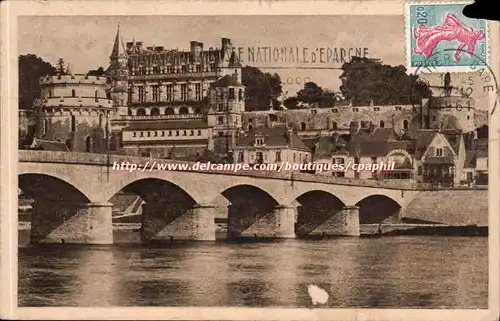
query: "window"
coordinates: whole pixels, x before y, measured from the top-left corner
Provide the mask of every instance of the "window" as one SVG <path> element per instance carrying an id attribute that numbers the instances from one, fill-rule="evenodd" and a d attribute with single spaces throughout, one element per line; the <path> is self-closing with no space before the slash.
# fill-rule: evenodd
<path id="1" fill-rule="evenodd" d="M 195 99 L 197 100 L 201 100 L 202 97 L 201 92 L 201 85 L 200 83 L 196 83 L 195 86 Z"/>
<path id="2" fill-rule="evenodd" d="M 179 114 L 185 114 L 183 115 L 188 114 L 189 114 L 189 109 L 186 107 L 181 107 L 179 110 Z"/>
<path id="3" fill-rule="evenodd" d="M 96 89 L 95 94 L 95 102 L 96 102 L 100 101 L 98 99 L 98 92 Z"/>
<path id="4" fill-rule="evenodd" d="M 293 153 L 293 161 L 295 164 L 296 160 L 296 155 L 297 154 Z"/>
<path id="5" fill-rule="evenodd" d="M 306 129 L 306 124 L 307 123 L 303 122 L 301 124 L 301 131 L 305 131 Z"/>
<path id="6" fill-rule="evenodd" d="M 129 87 L 128 90 L 128 101 L 132 102 L 133 100 L 133 93 L 134 91 L 133 87 Z"/>
<path id="7" fill-rule="evenodd" d="M 360 110 L 356 107 L 355 106 L 352 110 L 354 111 L 352 112 L 357 112 Z"/>
<path id="8" fill-rule="evenodd" d="M 198 130 L 198 136 L 201 136 L 202 134 L 201 130 Z"/>
<path id="9" fill-rule="evenodd" d="M 433 116 L 432 119 L 434 121 L 436 121 L 436 116 Z"/>
<path id="10" fill-rule="evenodd" d="M 144 132 L 141 131 L 140 133 L 140 137 L 143 137 L 144 136 Z"/>
<path id="11" fill-rule="evenodd" d="M 72 89 L 72 97 L 76 97 L 76 93 L 75 89 Z"/>
<path id="12" fill-rule="evenodd" d="M 187 101 L 188 95 L 188 89 L 187 84 L 181 84 L 181 100 L 185 101 L 186 99 Z"/>
<path id="13" fill-rule="evenodd" d="M 145 116 L 146 114 L 146 112 L 144 108 L 139 108 L 137 111 L 137 116 Z"/>
<path id="14" fill-rule="evenodd" d="M 144 88 L 145 87 L 141 86 L 139 87 L 138 88 L 138 94 L 139 98 L 138 96 L 139 103 L 144 103 L 145 98 L 144 93 Z"/>
<path id="15" fill-rule="evenodd" d="M 233 88 L 229 88 L 229 95 L 228 99 L 233 100 L 235 99 L 235 89 Z"/>
<path id="16" fill-rule="evenodd" d="M 42 135 L 46 135 L 48 131 L 48 120 L 46 119 L 44 119 L 42 123 Z"/>
<path id="17" fill-rule="evenodd" d="M 179 136 L 179 130 L 176 130 L 176 136 Z"/>
<path id="18" fill-rule="evenodd" d="M 380 107 L 374 107 L 374 111 L 380 111 Z"/>
<path id="19" fill-rule="evenodd" d="M 49 98 L 53 97 L 52 96 L 52 91 L 49 90 L 48 94 L 49 92 Z"/>
<path id="20" fill-rule="evenodd" d="M 263 162 L 263 154 L 262 152 L 258 152 L 256 153 L 257 163 L 262 164 Z"/>
<path id="21" fill-rule="evenodd" d="M 165 114 L 166 115 L 173 115 L 174 113 L 174 112 L 173 108 L 169 108 L 171 107 L 167 108 L 166 107 Z"/>
<path id="22" fill-rule="evenodd" d="M 337 130 L 338 128 L 338 126 L 336 122 L 333 122 L 332 124 L 332 128 L 333 130 Z"/>
<path id="23" fill-rule="evenodd" d="M 184 73 L 188 72 L 188 66 L 186 65 L 182 65 L 181 67 L 181 71 Z"/>
<path id="24" fill-rule="evenodd" d="M 224 117 L 222 116 L 220 116 L 216 119 L 218 119 L 218 124 L 220 125 L 224 124 Z"/>
<path id="25" fill-rule="evenodd" d="M 147 137 L 151 137 L 151 134 L 148 130 L 147 135 Z"/>
<path id="26" fill-rule="evenodd" d="M 422 175 L 422 166 L 418 166 L 417 171 L 417 175 Z"/>
<path id="27" fill-rule="evenodd" d="M 384 128 L 385 124 L 383 120 L 381 120 L 379 124 L 380 129 L 381 128 Z"/>
<path id="28" fill-rule="evenodd" d="M 443 149 L 441 148 L 436 148 L 436 156 L 443 156 Z"/>
<path id="29" fill-rule="evenodd" d="M 402 110 L 402 107 L 400 106 L 395 106 L 395 110 L 400 111 Z"/>
<path id="30" fill-rule="evenodd" d="M 99 127 L 101 127 L 102 129 L 103 125 L 103 114 L 100 114 L 99 117 Z"/>
<path id="31" fill-rule="evenodd" d="M 172 136 L 172 132 L 170 129 L 168 132 L 168 136 Z"/>
<path id="32" fill-rule="evenodd" d="M 88 135 L 85 140 L 86 152 L 91 152 L 91 139 Z"/>
<path id="33" fill-rule="evenodd" d="M 244 94 L 242 89 L 239 89 L 239 95 L 238 93 L 239 99 L 239 101 L 243 101 L 244 99 Z"/>
<path id="34" fill-rule="evenodd" d="M 218 103 L 220 104 L 217 104 L 217 111 L 222 112 L 224 109 L 224 105 L 222 103 Z"/>
<path id="35" fill-rule="evenodd" d="M 243 153 L 242 151 L 238 153 L 238 162 L 243 163 L 244 161 L 244 151 Z"/>
<path id="36" fill-rule="evenodd" d="M 128 116 L 132 116 L 132 111 L 129 107 L 128 110 Z"/>
<path id="37" fill-rule="evenodd" d="M 403 128 L 404 130 L 408 130 L 409 126 L 409 124 L 408 120 L 405 119 L 403 122 Z"/>
<path id="38" fill-rule="evenodd" d="M 165 131 L 162 131 L 161 134 L 162 137 L 166 136 L 165 135 Z"/>
<path id="39" fill-rule="evenodd" d="M 199 64 L 197 64 L 196 67 L 196 72 L 202 72 L 202 66 Z"/>
<path id="40" fill-rule="evenodd" d="M 75 132 L 76 130 L 76 119 L 75 115 L 72 115 L 71 118 L 71 132 Z"/>
<path id="41" fill-rule="evenodd" d="M 257 137 L 255 140 L 255 145 L 258 146 L 262 146 L 264 142 L 264 139 L 261 137 Z"/>
<path id="42" fill-rule="evenodd" d="M 471 172 L 467 172 L 467 181 L 473 181 L 473 173 Z"/>
<path id="43" fill-rule="evenodd" d="M 155 107 L 151 109 L 150 115 L 153 116 L 158 116 L 159 114 L 160 113 L 158 108 Z"/>
<path id="44" fill-rule="evenodd" d="M 154 102 L 158 102 L 160 99 L 160 94 L 159 87 L 158 85 L 154 85 L 153 87 L 152 85 L 153 95 L 153 100 Z"/>
<path id="45" fill-rule="evenodd" d="M 194 136 L 194 132 L 192 129 L 190 132 L 190 136 Z"/>
<path id="46" fill-rule="evenodd" d="M 281 151 L 276 151 L 276 155 L 275 156 L 276 162 L 280 162 L 281 160 Z"/>
<path id="47" fill-rule="evenodd" d="M 166 95 L 167 101 L 173 101 L 173 85 L 170 84 L 166 86 Z"/>

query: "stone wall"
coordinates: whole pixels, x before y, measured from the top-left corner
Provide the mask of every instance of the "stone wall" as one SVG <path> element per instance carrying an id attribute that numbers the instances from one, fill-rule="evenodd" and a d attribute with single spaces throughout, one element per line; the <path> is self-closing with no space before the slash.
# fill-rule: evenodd
<path id="1" fill-rule="evenodd" d="M 402 219 L 416 219 L 452 225 L 469 225 L 488 226 L 488 189 L 464 190 L 456 190 L 423 191 L 416 196 L 402 212 Z"/>

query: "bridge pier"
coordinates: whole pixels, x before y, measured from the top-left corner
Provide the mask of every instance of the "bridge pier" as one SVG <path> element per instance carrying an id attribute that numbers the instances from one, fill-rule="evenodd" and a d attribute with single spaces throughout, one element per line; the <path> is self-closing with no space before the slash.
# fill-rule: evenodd
<path id="1" fill-rule="evenodd" d="M 295 233 L 294 229 L 296 212 L 296 208 L 292 206 L 282 205 L 275 206 L 267 213 L 259 215 L 258 211 L 252 211 L 249 205 L 233 204 L 228 207 L 228 240 L 255 238 L 295 238 Z"/>
<path id="2" fill-rule="evenodd" d="M 33 244 L 40 243 L 90 244 L 113 244 L 112 210 L 113 204 L 106 202 L 98 202 L 83 204 L 78 204 L 72 201 L 50 200 L 43 200 L 33 203 L 33 209 L 30 242 Z"/>
<path id="3" fill-rule="evenodd" d="M 360 236 L 359 213 L 359 206 L 345 206 L 342 210 L 337 213 L 332 215 L 323 223 L 308 233 L 308 235 L 313 236 Z"/>
<path id="4" fill-rule="evenodd" d="M 181 240 L 198 241 L 215 241 L 215 207 L 210 204 L 196 204 L 191 208 L 187 208 L 169 206 L 164 204 L 160 207 L 151 206 L 146 203 L 143 206 L 143 219 L 141 237 L 143 241 L 177 241 Z"/>

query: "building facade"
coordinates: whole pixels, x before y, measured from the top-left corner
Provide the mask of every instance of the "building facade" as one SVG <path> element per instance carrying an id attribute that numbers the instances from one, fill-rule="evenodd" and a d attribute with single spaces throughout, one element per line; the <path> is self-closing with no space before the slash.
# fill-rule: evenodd
<path id="1" fill-rule="evenodd" d="M 212 150 L 220 145 L 212 142 L 227 141 L 226 136 L 233 138 L 237 129 L 241 127 L 241 121 L 237 114 L 243 111 L 244 105 L 239 94 L 243 89 L 241 85 L 241 66 L 237 60 L 230 39 L 222 38 L 220 49 L 215 48 L 204 49 L 202 42 L 190 41 L 190 51 L 170 50 L 160 46 L 144 47 L 141 41 L 128 42 L 124 45 L 118 28 L 110 59 L 110 65 L 108 72 L 112 80 L 111 95 L 117 111 L 112 122 L 113 150 L 119 152 L 144 155 L 149 153 L 153 156 L 167 158 L 172 157 L 174 149 L 176 158 L 188 158 L 207 149 Z M 222 103 L 224 115 L 219 115 L 219 107 Z M 213 136 L 214 126 L 217 131 L 217 140 Z M 220 151 L 228 149 L 224 142 Z M 218 117 L 224 117 L 222 123 Z"/>

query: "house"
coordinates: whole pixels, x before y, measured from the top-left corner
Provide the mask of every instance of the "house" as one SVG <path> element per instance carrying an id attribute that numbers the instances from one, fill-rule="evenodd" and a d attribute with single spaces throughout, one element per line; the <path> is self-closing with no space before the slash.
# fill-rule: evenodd
<path id="1" fill-rule="evenodd" d="M 239 138 L 233 149 L 234 159 L 234 163 L 246 163 L 250 164 L 287 162 L 292 163 L 306 163 L 311 161 L 312 157 L 312 151 L 292 130 L 285 126 L 278 126 L 267 128 L 256 128 L 251 130 L 244 136 Z"/>
<path id="2" fill-rule="evenodd" d="M 446 134 L 433 130 L 422 130 L 417 133 L 415 152 L 415 157 L 417 168 L 416 180 L 420 182 L 429 183 L 444 186 L 458 186 L 463 179 L 464 171 L 467 158 L 464 141 L 463 137 L 461 133 L 451 134 Z"/>
<path id="3" fill-rule="evenodd" d="M 317 164 L 346 164 L 350 158 L 347 148 L 349 140 L 349 135 L 341 135 L 336 132 L 331 136 L 322 136 L 311 139 L 303 139 L 304 143 L 310 147 L 313 152 L 313 161 Z M 337 177 L 345 177 L 345 173 L 342 171 L 335 171 L 331 170 L 325 170 L 316 174 L 329 175 Z"/>
<path id="4" fill-rule="evenodd" d="M 355 171 L 351 169 L 345 172 L 345 177 L 365 179 L 413 179 L 415 167 L 413 158 L 411 154 L 414 148 L 414 143 L 409 138 L 402 135 L 397 135 L 393 128 L 383 128 L 371 126 L 369 129 L 361 129 L 351 128 L 351 138 L 347 146 L 347 150 L 350 156 L 349 161 L 354 164 L 389 164 L 394 162 L 394 170 L 389 171 L 383 170 L 373 171 Z"/>

